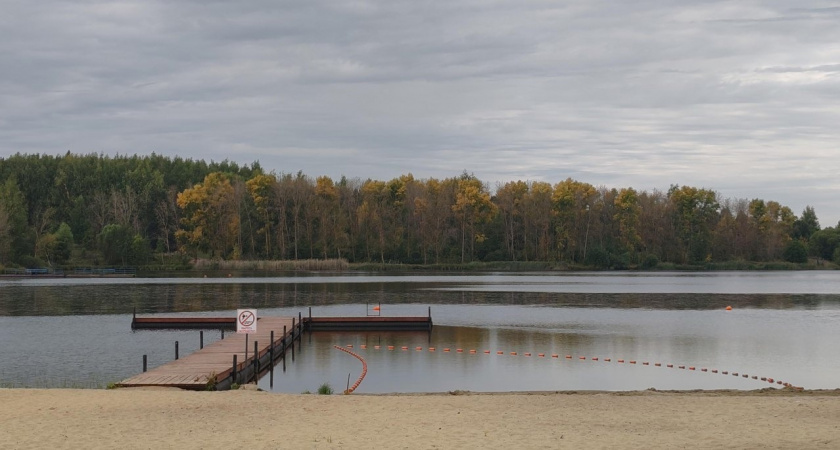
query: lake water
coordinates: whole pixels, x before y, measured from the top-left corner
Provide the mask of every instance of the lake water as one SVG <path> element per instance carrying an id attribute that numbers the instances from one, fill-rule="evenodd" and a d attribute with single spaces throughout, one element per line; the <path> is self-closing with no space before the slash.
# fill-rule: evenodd
<path id="1" fill-rule="evenodd" d="M 142 370 L 142 354 L 148 354 L 150 368 L 174 359 L 174 342 L 178 340 L 182 356 L 198 348 L 198 331 L 130 331 L 131 313 L 232 316 L 236 308 L 256 307 L 261 315 L 306 315 L 310 306 L 314 316 L 365 315 L 369 304 L 382 304 L 382 315 L 425 315 L 430 306 L 435 325 L 431 333 L 315 333 L 306 337 L 295 359 L 259 382 L 262 388 L 283 392 L 315 391 L 322 382 L 340 391 L 362 371 L 359 361 L 332 346 L 351 346 L 368 363 L 368 374 L 356 392 L 434 392 L 458 389 L 476 391 L 546 390 L 759 389 L 770 384 L 739 375 L 769 377 L 811 389 L 840 387 L 840 272 L 817 272 L 444 274 L 440 275 L 313 274 L 292 276 L 180 278 L 93 279 L 0 279 L 0 386 L 100 386 L 129 377 Z M 219 332 L 205 331 L 205 344 L 219 338 Z M 730 375 L 711 374 L 712 368 Z"/>

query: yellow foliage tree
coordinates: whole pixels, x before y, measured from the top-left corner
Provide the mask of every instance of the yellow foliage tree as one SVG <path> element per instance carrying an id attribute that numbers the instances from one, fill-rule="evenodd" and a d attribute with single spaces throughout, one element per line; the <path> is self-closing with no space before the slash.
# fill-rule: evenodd
<path id="1" fill-rule="evenodd" d="M 197 256 L 199 251 L 208 251 L 211 257 L 227 255 L 234 247 L 240 229 L 239 216 L 235 206 L 234 197 L 234 189 L 229 180 L 223 173 L 215 172 L 206 176 L 203 182 L 178 194 L 177 203 L 184 213 L 181 222 L 184 227 L 176 232 L 176 239 L 183 250 Z"/>

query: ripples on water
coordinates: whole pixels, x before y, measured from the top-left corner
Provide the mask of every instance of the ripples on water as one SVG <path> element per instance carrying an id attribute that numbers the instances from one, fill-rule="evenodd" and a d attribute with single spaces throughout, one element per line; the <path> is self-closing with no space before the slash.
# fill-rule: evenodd
<path id="1" fill-rule="evenodd" d="M 172 360 L 177 339 L 183 355 L 198 348 L 198 331 L 130 332 L 131 312 L 226 315 L 241 307 L 256 307 L 264 315 L 296 315 L 311 306 L 315 315 L 364 315 L 368 303 L 383 303 L 383 315 L 422 315 L 430 305 L 436 326 L 431 334 L 315 333 L 308 339 L 295 362 L 275 371 L 274 390 L 289 392 L 314 391 L 322 381 L 342 390 L 349 374 L 354 381 L 360 369 L 358 361 L 331 347 L 376 342 L 411 348 L 410 352 L 364 351 L 370 372 L 357 392 L 417 392 L 462 389 L 477 391 L 599 389 L 607 390 L 724 388 L 749 389 L 765 387 L 767 383 L 699 372 L 701 366 L 777 378 L 810 388 L 836 388 L 840 377 L 840 352 L 835 344 L 840 336 L 840 274 L 832 272 L 717 273 L 713 274 L 531 274 L 419 276 L 336 276 L 157 279 L 0 280 L 0 385 L 102 385 L 128 377 L 141 369 L 141 354 L 148 354 L 151 367 Z M 564 355 L 637 360 L 637 365 L 563 359 Z M 653 367 L 654 362 L 695 365 L 697 372 Z M 558 359 L 508 355 L 513 351 L 562 355 Z M 428 352 L 428 346 L 453 348 L 452 353 Z M 218 332 L 207 332 L 205 343 L 218 338 Z M 259 384 L 267 389 L 270 381 L 264 378 Z M 459 355 L 454 348 L 468 349 Z M 723 311 L 730 304 L 735 311 Z"/>

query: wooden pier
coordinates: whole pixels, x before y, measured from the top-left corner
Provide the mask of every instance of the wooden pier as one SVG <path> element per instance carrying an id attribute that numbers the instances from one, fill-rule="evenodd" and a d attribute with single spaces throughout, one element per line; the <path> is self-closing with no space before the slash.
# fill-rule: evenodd
<path id="1" fill-rule="evenodd" d="M 153 329 L 221 329 L 223 338 L 187 356 L 146 371 L 144 358 L 144 372 L 122 381 L 116 386 L 125 387 L 155 386 L 199 390 L 225 390 L 236 384 L 244 384 L 257 380 L 262 373 L 272 370 L 277 361 L 284 360 L 288 352 L 295 356 L 295 342 L 300 345 L 303 332 L 334 331 L 432 331 L 431 309 L 428 316 L 410 317 L 388 317 L 378 316 L 356 317 L 312 317 L 310 308 L 309 317 L 260 317 L 257 322 L 257 333 L 229 333 L 226 338 L 223 330 L 236 328 L 236 319 L 224 317 L 138 317 L 134 313 L 131 324 L 132 330 Z"/>
<path id="2" fill-rule="evenodd" d="M 262 373 L 271 369 L 276 361 L 286 356 L 287 352 L 294 354 L 294 343 L 299 340 L 303 332 L 302 322 L 297 318 L 291 317 L 264 317 L 257 320 L 257 333 L 245 334 L 233 333 L 189 355 L 124 380 L 117 384 L 120 387 L 161 386 L 195 390 L 225 390 L 230 388 L 232 384 L 244 384 L 256 379 Z M 171 323 L 161 322 L 171 328 Z M 246 351 L 246 335 L 249 345 Z M 168 318 L 153 318 L 160 321 Z"/>

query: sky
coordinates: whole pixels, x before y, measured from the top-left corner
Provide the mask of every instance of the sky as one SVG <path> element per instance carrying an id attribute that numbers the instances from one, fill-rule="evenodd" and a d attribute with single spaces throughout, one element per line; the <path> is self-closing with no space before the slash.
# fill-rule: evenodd
<path id="1" fill-rule="evenodd" d="M 814 207 L 822 227 L 837 225 L 840 215 L 840 10 L 837 1 L 593 0 L 380 0 L 240 0 L 35 1 L 5 0 L 0 22 L 0 158 L 17 153 L 139 155 L 152 154 L 247 164 L 257 161 L 269 172 L 386 180 L 410 173 L 419 179 L 455 177 L 467 170 L 491 186 L 515 180 L 557 182 L 569 177 L 598 186 L 666 191 L 673 184 L 715 189 L 723 198 L 776 200 L 799 215 L 808 204 Z"/>

